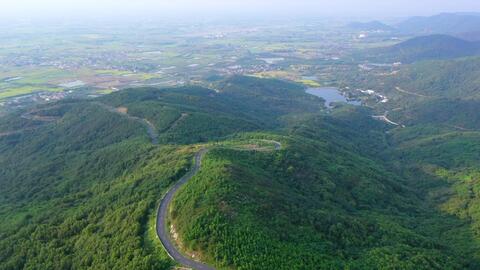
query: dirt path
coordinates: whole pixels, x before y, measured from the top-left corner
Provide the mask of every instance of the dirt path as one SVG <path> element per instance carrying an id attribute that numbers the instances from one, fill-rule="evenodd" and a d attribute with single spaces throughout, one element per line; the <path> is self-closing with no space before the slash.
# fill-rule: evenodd
<path id="1" fill-rule="evenodd" d="M 454 128 L 461 131 L 477 131 L 479 130 L 471 129 L 467 128 L 456 125 L 452 125 L 446 124 L 444 125 L 451 128 Z"/>
<path id="2" fill-rule="evenodd" d="M 274 147 L 276 151 L 281 150 L 282 146 L 283 145 L 279 142 L 274 140 L 262 140 L 265 142 L 269 142 L 274 144 Z"/>
<path id="3" fill-rule="evenodd" d="M 159 135 L 154 125 L 149 120 L 130 115 L 127 108 L 123 107 L 116 108 L 105 104 L 100 102 L 94 102 L 94 104 L 98 105 L 107 110 L 110 112 L 123 116 L 129 119 L 137 122 L 142 124 L 146 129 L 149 137 L 150 137 L 152 144 L 158 145 L 159 141 L 158 139 Z"/>
<path id="4" fill-rule="evenodd" d="M 372 118 L 385 122 L 389 124 L 397 126 L 406 127 L 405 125 L 400 124 L 393 121 L 388 118 L 388 111 L 386 111 L 384 115 L 380 115 L 372 116 Z"/>
<path id="5" fill-rule="evenodd" d="M 189 116 L 189 114 L 187 113 L 182 113 L 180 117 L 175 120 L 170 126 L 163 131 L 164 132 L 168 132 L 172 130 L 176 127 L 177 127 L 179 123 L 185 119 L 185 118 Z"/>
<path id="6" fill-rule="evenodd" d="M 52 116 L 44 116 L 32 114 L 35 112 L 30 112 L 22 115 L 21 117 L 28 120 L 44 122 L 52 122 L 56 121 L 61 118 L 60 117 Z"/>
<path id="7" fill-rule="evenodd" d="M 0 137 L 3 137 L 12 135 L 21 133 L 26 130 L 16 130 L 18 131 L 14 131 L 2 132 L 0 133 Z"/>
<path id="8" fill-rule="evenodd" d="M 402 93 L 410 95 L 415 95 L 413 96 L 428 98 L 433 96 L 429 96 L 416 93 L 405 90 L 399 87 L 395 87 L 396 90 Z"/>
<path id="9" fill-rule="evenodd" d="M 25 113 L 21 115 L 21 118 L 34 121 L 47 122 L 53 122 L 58 120 L 62 117 L 56 116 L 47 116 L 39 115 L 37 114 L 43 111 L 61 107 L 59 105 L 55 105 L 47 108 L 41 109 L 32 110 Z"/>
<path id="10" fill-rule="evenodd" d="M 25 113 L 21 115 L 21 118 L 33 121 L 46 122 L 54 122 L 60 119 L 62 117 L 50 116 L 46 116 L 36 115 L 34 114 L 41 111 L 31 111 Z M 16 130 L 10 131 L 0 132 L 0 137 L 3 137 L 22 133 L 26 131 L 29 131 L 37 129 L 41 127 L 41 125 L 39 126 L 32 127 Z"/>

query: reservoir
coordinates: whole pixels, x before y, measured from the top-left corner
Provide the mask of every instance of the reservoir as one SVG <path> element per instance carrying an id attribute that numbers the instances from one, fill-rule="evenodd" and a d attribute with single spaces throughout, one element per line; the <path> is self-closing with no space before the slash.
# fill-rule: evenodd
<path id="1" fill-rule="evenodd" d="M 305 91 L 309 94 L 315 95 L 315 96 L 323 98 L 326 102 L 325 101 L 326 106 L 331 107 L 331 103 L 340 102 L 349 103 L 347 104 L 356 105 L 361 105 L 360 101 L 347 100 L 347 98 L 342 95 L 338 88 L 332 87 L 322 87 L 320 88 L 309 88 Z"/>

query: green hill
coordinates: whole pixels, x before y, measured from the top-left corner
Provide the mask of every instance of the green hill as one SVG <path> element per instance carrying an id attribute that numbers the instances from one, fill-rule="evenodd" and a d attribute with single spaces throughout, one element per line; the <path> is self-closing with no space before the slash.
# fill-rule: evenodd
<path id="1" fill-rule="evenodd" d="M 477 31 L 480 29 L 480 15 L 473 13 L 444 13 L 433 16 L 427 17 L 414 17 L 400 23 L 396 27 L 401 31 L 406 33 L 423 34 L 432 34 L 441 33 L 445 34 L 462 33 Z"/>
<path id="2" fill-rule="evenodd" d="M 392 31 L 396 29 L 391 26 L 387 25 L 379 21 L 371 21 L 367 22 L 353 22 L 346 25 L 347 28 L 359 31 Z"/>
<path id="3" fill-rule="evenodd" d="M 387 96 L 390 102 L 376 105 L 384 107 L 388 110 L 396 110 L 413 106 L 420 102 L 437 99 L 462 100 L 476 100 L 480 99 L 480 58 L 476 57 L 470 57 L 461 59 L 426 61 L 422 61 L 407 65 L 403 65 L 395 69 L 394 73 L 387 74 L 374 71 L 365 72 L 360 70 L 351 71 L 347 73 L 338 73 L 338 83 L 349 86 L 355 85 L 355 87 L 362 89 L 373 89 Z"/>
<path id="4" fill-rule="evenodd" d="M 443 98 L 418 103 L 401 110 L 395 111 L 390 114 L 394 119 L 408 126 L 422 124 L 431 124 L 442 125 L 459 130 L 467 131 L 472 130 L 480 130 L 480 101 L 475 100 L 449 99 Z"/>
<path id="5" fill-rule="evenodd" d="M 284 81 L 235 76 L 220 81 L 211 89 L 193 86 L 166 89 L 146 88 L 129 89 L 92 100 L 67 100 L 32 108 L 0 118 L 0 250 L 0 269 L 170 269 L 174 264 L 162 248 L 155 234 L 155 211 L 165 191 L 185 174 L 201 144 L 210 146 L 210 152 L 205 156 L 200 171 L 175 197 L 170 219 L 175 226 L 185 251 L 191 251 L 203 260 L 224 269 L 478 269 L 479 239 L 476 227 L 478 223 L 474 204 L 462 208 L 463 203 L 476 202 L 476 196 L 469 196 L 476 176 L 479 143 L 475 132 L 459 131 L 420 122 L 409 128 L 392 130 L 382 123 L 371 118 L 373 112 L 367 107 L 340 106 L 331 111 L 325 111 L 323 100 L 305 93 L 302 86 Z M 249 151 L 253 139 L 281 141 L 283 149 Z M 243 147 L 233 147 L 243 141 Z"/>
<path id="6" fill-rule="evenodd" d="M 373 50 L 372 54 L 374 54 L 376 59 L 385 62 L 395 62 L 410 63 L 425 60 L 437 60 L 448 59 L 478 55 L 480 52 L 480 43 L 463 40 L 458 38 L 446 35 L 432 35 L 426 36 L 416 37 L 390 47 Z"/>
<path id="7" fill-rule="evenodd" d="M 383 133 L 382 128 L 365 113 L 346 111 L 332 117 L 315 117 L 298 123 L 292 127 L 288 136 L 282 139 L 286 149 L 272 153 L 252 153 L 221 149 L 211 151 L 207 156 L 201 171 L 179 194 L 175 201 L 172 220 L 188 251 L 223 269 L 321 269 L 382 269 L 392 267 L 403 269 L 459 269 L 473 267 L 470 255 L 460 254 L 456 248 L 462 246 L 462 251 L 471 254 L 479 247 L 465 241 L 471 233 L 461 222 L 430 207 L 422 198 L 421 191 L 409 188 L 407 179 L 403 179 L 374 153 L 366 154 L 360 145 L 364 144 L 377 149 L 385 148 L 385 142 L 372 139 Z M 347 114 L 357 115 L 355 122 L 362 121 L 371 127 L 370 133 L 361 127 L 351 128 L 349 121 L 341 120 Z M 461 232 L 466 239 L 456 239 L 454 235 Z"/>
<path id="8" fill-rule="evenodd" d="M 401 129 L 393 134 L 390 141 L 393 151 L 388 153 L 391 159 L 396 161 L 405 174 L 415 175 L 411 184 L 415 189 L 423 190 L 425 198 L 443 212 L 461 219 L 469 228 L 469 233 L 465 235 L 465 231 L 460 230 L 453 236 L 445 236 L 447 241 L 454 239 L 467 239 L 474 235 L 473 246 L 479 246 L 478 237 L 480 230 L 480 217 L 478 209 L 478 205 L 480 198 L 478 191 L 478 183 L 479 171 L 478 164 L 480 149 L 480 133 L 476 131 L 469 131 L 447 128 L 443 125 L 423 124 Z M 456 249 L 466 249 L 465 245 L 458 246 L 452 242 L 451 246 Z M 478 257 L 478 252 L 473 252 L 472 256 Z"/>
<path id="9" fill-rule="evenodd" d="M 235 77 L 225 81 L 220 93 L 207 89 L 192 87 L 168 89 L 134 89 L 124 91 L 91 101 L 74 100 L 55 103 L 0 118 L 0 218 L 0 269 L 167 269 L 173 264 L 160 246 L 154 231 L 154 213 L 159 200 L 167 187 L 182 176 L 189 166 L 194 149 L 190 146 L 177 146 L 171 145 L 214 140 L 239 132 L 277 127 L 282 116 L 302 110 L 319 112 L 323 107 L 322 99 L 304 94 L 302 87 L 285 82 Z M 159 134 L 159 146 L 152 145 L 144 120 L 151 122 Z"/>
<path id="10" fill-rule="evenodd" d="M 404 67 L 397 75 L 387 79 L 385 84 L 393 86 L 391 91 L 395 91 L 395 86 L 399 86 L 403 89 L 423 95 L 434 97 L 459 98 L 464 99 L 479 98 L 479 75 L 480 59 L 475 57 L 466 59 L 446 61 L 427 61 Z"/>
<path id="11" fill-rule="evenodd" d="M 150 211 L 155 207 L 159 194 L 183 172 L 188 164 L 189 149 L 182 150 L 170 147 L 152 148 L 142 126 L 87 102 L 76 102 L 64 105 L 66 111 L 57 122 L 44 124 L 40 127 L 17 134 L 0 137 L 0 147 L 2 154 L 0 158 L 0 217 L 0 269 L 75 269 L 95 268 L 140 269 L 165 268 L 172 264 L 162 250 L 154 244 L 153 237 L 146 237 Z"/>

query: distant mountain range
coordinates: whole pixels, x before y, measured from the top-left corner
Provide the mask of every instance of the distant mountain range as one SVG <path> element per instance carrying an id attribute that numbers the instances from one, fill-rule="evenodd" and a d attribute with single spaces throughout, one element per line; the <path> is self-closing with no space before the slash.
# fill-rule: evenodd
<path id="1" fill-rule="evenodd" d="M 470 40 L 480 40 L 480 13 L 444 13 L 428 17 L 412 17 L 395 25 L 388 25 L 379 21 L 359 22 L 352 22 L 345 27 L 355 30 L 362 31 L 394 31 L 400 34 L 418 35 L 441 34 L 447 34 L 456 36 Z"/>
<path id="2" fill-rule="evenodd" d="M 480 41 L 480 29 L 476 31 L 474 31 L 462 33 L 453 34 L 454 36 L 465 40 L 472 41 Z"/>
<path id="3" fill-rule="evenodd" d="M 416 37 L 390 47 L 372 50 L 370 53 L 373 57 L 389 62 L 400 62 L 409 63 L 424 60 L 431 60 L 448 59 L 471 56 L 478 55 L 480 54 L 480 43 L 469 41 L 446 35 L 431 35 L 427 36 Z"/>
<path id="4" fill-rule="evenodd" d="M 347 25 L 347 28 L 360 31 L 391 31 L 395 30 L 395 28 L 391 26 L 385 24 L 379 21 L 371 21 L 369 22 L 353 22 Z"/>
<path id="5" fill-rule="evenodd" d="M 400 32 L 412 34 L 456 34 L 480 31 L 480 13 L 444 13 L 429 17 L 413 17 L 405 21 L 400 23 L 395 26 Z"/>

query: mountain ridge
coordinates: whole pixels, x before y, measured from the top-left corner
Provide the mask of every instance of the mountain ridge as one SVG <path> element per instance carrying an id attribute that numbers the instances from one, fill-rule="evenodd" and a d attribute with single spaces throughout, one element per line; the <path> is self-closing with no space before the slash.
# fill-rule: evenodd
<path id="1" fill-rule="evenodd" d="M 431 35 L 415 37 L 389 47 L 378 48 L 372 50 L 368 53 L 371 57 L 388 62 L 394 62 L 411 63 L 426 60 L 441 60 L 480 55 L 480 42 L 472 42 L 448 35 L 440 34 L 434 34 L 436 35 Z"/>
<path id="2" fill-rule="evenodd" d="M 395 28 L 389 25 L 388 25 L 376 20 L 372 21 L 364 22 L 352 22 L 346 25 L 346 27 L 352 29 L 362 31 L 391 31 L 395 30 Z"/>
<path id="3" fill-rule="evenodd" d="M 480 29 L 480 15 L 477 13 L 442 13 L 428 17 L 421 17 L 419 16 L 410 18 L 394 26 L 401 32 L 413 34 L 450 34 L 471 32 Z"/>

